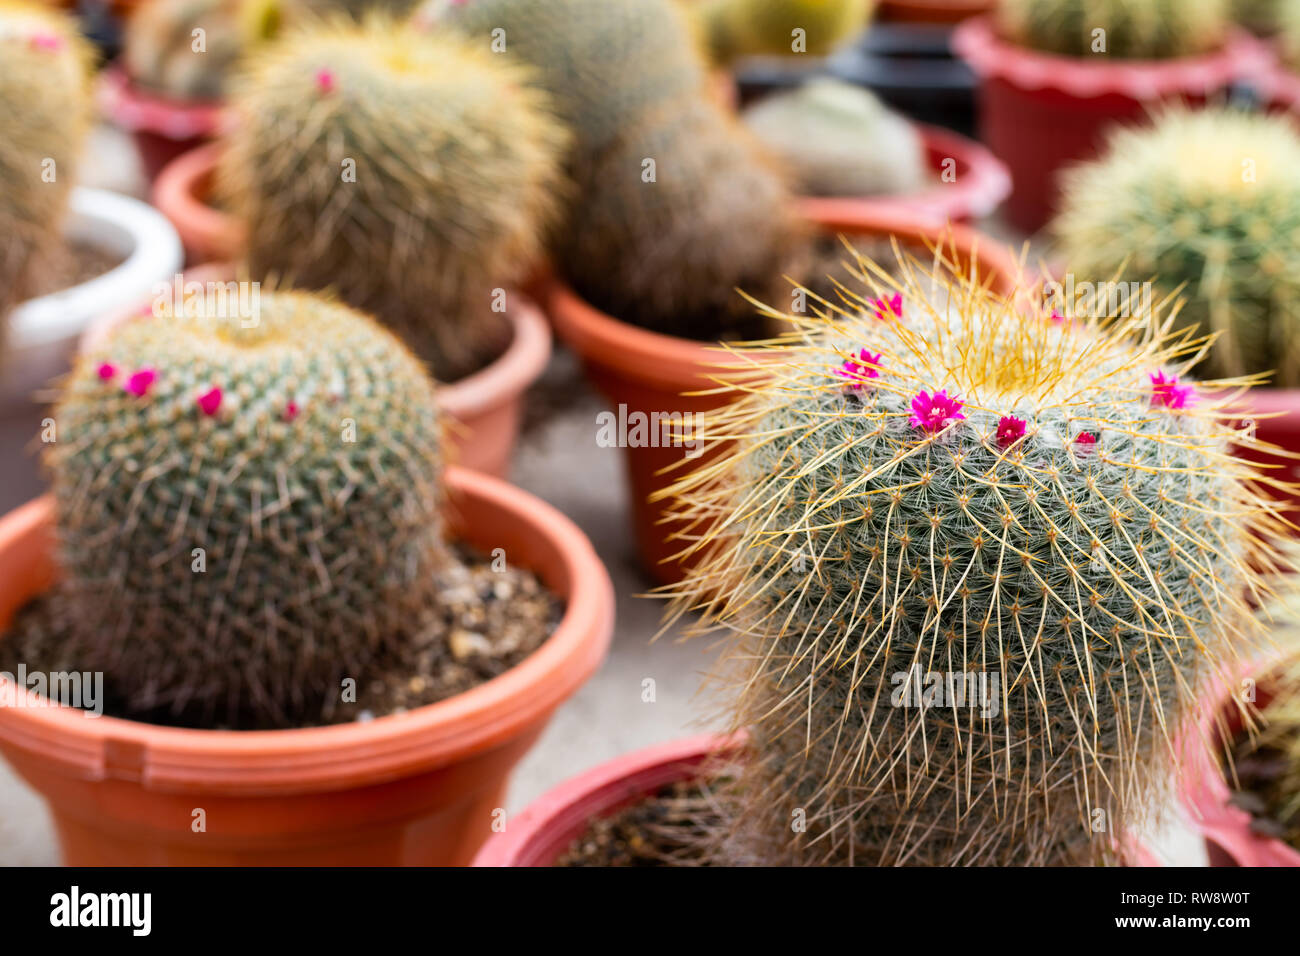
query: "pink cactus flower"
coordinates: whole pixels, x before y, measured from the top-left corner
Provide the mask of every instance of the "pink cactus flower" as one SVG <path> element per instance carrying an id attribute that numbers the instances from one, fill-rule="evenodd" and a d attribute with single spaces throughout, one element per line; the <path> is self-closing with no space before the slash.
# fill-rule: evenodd
<path id="1" fill-rule="evenodd" d="M 284 410 L 284 419 L 289 422 L 294 421 L 299 415 L 301 410 L 299 405 L 291 399 L 287 404 Z"/>
<path id="2" fill-rule="evenodd" d="M 1085 431 L 1076 436 L 1075 443 L 1083 447 L 1083 449 L 1087 449 L 1097 444 L 1098 438 L 1095 434 Z"/>
<path id="3" fill-rule="evenodd" d="M 1064 315 L 1058 310 L 1054 309 L 1049 317 L 1050 321 L 1056 324 L 1063 324 L 1066 320 Z"/>
<path id="4" fill-rule="evenodd" d="M 862 379 L 879 377 L 879 368 L 883 357 L 883 353 L 872 353 L 864 347 L 859 351 L 854 359 L 844 360 L 841 369 L 836 370 L 836 374 L 851 381 L 854 388 L 861 388 L 863 384 Z"/>
<path id="5" fill-rule="evenodd" d="M 902 319 L 903 313 L 903 298 L 901 293 L 896 293 L 890 298 L 878 298 L 872 303 L 875 318 L 886 321 L 896 318 Z"/>
<path id="6" fill-rule="evenodd" d="M 1179 385 L 1179 380 L 1177 376 L 1166 377 L 1163 371 L 1150 374 L 1152 386 L 1152 404 L 1175 410 L 1185 409 L 1194 404 L 1196 399 L 1194 386 L 1188 385 Z"/>
<path id="7" fill-rule="evenodd" d="M 158 376 L 156 371 L 151 368 L 144 368 L 134 373 L 128 378 L 123 387 L 125 391 L 134 396 L 139 397 L 145 396 L 156 382 Z"/>
<path id="8" fill-rule="evenodd" d="M 997 434 L 997 440 L 1002 447 L 1009 447 L 1024 437 L 1026 433 L 1026 421 L 1014 416 L 1004 416 L 999 419 Z"/>
<path id="9" fill-rule="evenodd" d="M 966 419 L 960 410 L 964 404 L 955 396 L 949 397 L 945 390 L 939 390 L 932 395 L 924 391 L 919 392 L 911 402 L 912 413 L 910 423 L 913 428 L 920 428 L 929 433 L 939 432 L 952 422 Z"/>
<path id="10" fill-rule="evenodd" d="M 214 387 L 197 398 L 197 403 L 204 414 L 208 416 L 214 416 L 218 413 L 223 397 L 223 393 L 221 387 Z"/>
<path id="11" fill-rule="evenodd" d="M 105 362 L 100 365 L 97 370 L 98 377 L 102 380 L 109 381 L 115 378 L 117 374 L 117 368 L 111 363 Z"/>
<path id="12" fill-rule="evenodd" d="M 337 85 L 336 77 L 333 71 L 327 68 L 321 68 L 315 75 L 315 81 L 318 91 L 324 94 L 333 93 Z"/>
<path id="13" fill-rule="evenodd" d="M 56 52 L 63 48 L 63 43 L 62 38 L 54 34 L 43 32 L 34 34 L 30 38 L 30 46 L 34 49 Z"/>

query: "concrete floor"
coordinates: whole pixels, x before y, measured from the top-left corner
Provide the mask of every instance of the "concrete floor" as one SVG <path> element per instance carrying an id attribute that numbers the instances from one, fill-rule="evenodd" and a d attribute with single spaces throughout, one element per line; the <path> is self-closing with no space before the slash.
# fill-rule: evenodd
<path id="1" fill-rule="evenodd" d="M 708 641 L 681 643 L 670 633 L 651 644 L 659 623 L 659 602 L 640 597 L 651 585 L 636 566 L 622 472 L 621 450 L 596 445 L 597 415 L 604 406 L 585 384 L 571 355 L 559 350 L 529 411 L 536 423 L 527 430 L 515 457 L 511 480 L 567 513 L 588 535 L 613 577 L 618 600 L 616 630 L 610 656 L 600 671 L 559 712 L 536 747 L 517 768 L 508 799 L 508 811 L 515 814 L 537 796 L 568 777 L 623 752 L 699 731 L 695 696 L 708 661 Z M 57 850 L 44 804 L 0 762 L 0 865 L 58 865 Z M 40 421 L 36 408 L 0 423 L 0 513 L 30 498 L 41 487 L 36 472 L 22 456 L 30 421 Z M 110 131 L 99 130 L 91 149 L 99 161 L 87 169 L 89 184 L 141 194 L 140 181 L 128 144 Z M 1175 814 L 1169 826 L 1148 840 L 1162 863 L 1178 865 L 1205 865 L 1203 847 L 1192 829 Z M 646 678 L 655 680 L 655 702 L 642 702 L 642 685 Z"/>

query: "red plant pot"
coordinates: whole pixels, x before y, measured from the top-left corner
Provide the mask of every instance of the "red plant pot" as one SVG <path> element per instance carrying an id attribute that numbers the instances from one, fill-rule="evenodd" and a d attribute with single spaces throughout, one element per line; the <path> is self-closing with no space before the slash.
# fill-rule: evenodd
<path id="1" fill-rule="evenodd" d="M 177 100 L 149 92 L 133 83 L 119 63 L 102 71 L 97 94 L 101 110 L 118 127 L 132 134 L 136 142 L 148 181 L 154 182 L 162 169 L 174 159 L 213 138 L 219 130 L 223 108 L 221 102 Z"/>
<path id="2" fill-rule="evenodd" d="M 582 359 L 588 377 L 616 409 L 625 405 L 629 414 L 705 413 L 728 401 L 724 396 L 687 394 L 716 388 L 721 368 L 737 361 L 714 345 L 655 333 L 625 323 L 594 308 L 561 283 L 554 282 L 544 304 L 558 334 Z M 945 248 L 954 247 L 963 264 L 978 263 L 980 276 L 993 276 L 996 285 L 1008 292 L 1020 268 L 1009 252 L 992 239 L 961 225 L 940 228 L 914 214 L 865 208 L 856 200 L 802 199 L 799 207 L 822 231 L 854 237 L 898 237 L 902 245 L 922 247 L 943 237 Z M 676 536 L 687 532 L 682 522 L 668 518 L 670 503 L 651 497 L 683 473 L 680 468 L 664 473 L 687 455 L 685 448 L 662 445 L 624 448 L 624 460 L 638 553 L 643 567 L 659 583 L 668 584 L 680 581 L 687 567 L 678 556 L 688 542 Z M 690 467 L 702 466 L 726 451 L 720 447 L 694 459 Z"/>
<path id="3" fill-rule="evenodd" d="M 743 736 L 706 734 L 642 749 L 616 758 L 572 778 L 550 790 L 509 821 L 504 831 L 492 835 L 472 862 L 475 867 L 550 867 L 594 820 L 604 818 L 677 782 L 699 779 L 719 762 L 737 757 L 743 744 Z M 1144 845 L 1135 844 L 1132 853 L 1135 865 L 1146 867 L 1160 865 Z"/>
<path id="4" fill-rule="evenodd" d="M 1210 750 L 1222 741 L 1221 730 L 1226 730 L 1229 739 L 1242 729 L 1241 711 L 1230 699 L 1231 688 L 1217 682 L 1204 698 L 1207 702 L 1193 728 L 1186 732 L 1180 746 L 1184 764 L 1180 793 L 1182 803 L 1204 838 L 1210 865 L 1218 867 L 1300 867 L 1300 852 L 1280 840 L 1259 835 L 1251 831 L 1249 813 L 1228 803 L 1233 792 Z M 1262 681 L 1256 686 L 1256 707 L 1266 707 L 1271 697 L 1267 684 Z M 1257 667 L 1243 669 L 1241 677 L 1256 673 L 1267 674 L 1279 661 L 1275 659 Z"/>
<path id="5" fill-rule="evenodd" d="M 1271 112 L 1288 112 L 1300 116 L 1300 72 L 1288 66 L 1276 52 L 1276 46 L 1269 48 L 1275 54 L 1267 69 L 1262 70 L 1255 82 L 1262 101 Z"/>
<path id="6" fill-rule="evenodd" d="M 1256 435 L 1260 442 L 1277 446 L 1285 453 L 1300 454 L 1300 389 L 1282 389 L 1261 388 L 1248 391 L 1243 401 L 1255 418 Z M 1274 454 L 1263 448 L 1254 445 L 1244 448 L 1237 448 L 1237 454 L 1266 467 L 1269 477 L 1289 482 L 1300 482 L 1300 466 L 1295 458 L 1285 454 Z M 1279 491 L 1276 496 L 1300 507 L 1300 491 L 1283 496 Z"/>
<path id="7" fill-rule="evenodd" d="M 882 21 L 893 21 L 950 24 L 954 24 L 976 15 L 987 13 L 995 8 L 997 0 L 881 0 L 876 17 Z"/>
<path id="8" fill-rule="evenodd" d="M 491 832 L 512 769 L 538 738 L 555 710 L 598 668 L 607 651 L 613 628 L 614 596 L 609 576 L 583 533 L 553 507 L 514 487 L 480 474 L 453 468 L 447 472 L 450 531 L 457 538 L 486 551 L 502 546 L 517 565 L 533 569 L 566 603 L 565 614 L 549 640 L 519 665 L 479 686 L 441 702 L 362 723 L 294 730 L 220 731 L 164 727 L 46 705 L 24 688 L 5 688 L 20 705 L 0 707 L 0 752 L 50 805 L 66 865 L 464 865 Z M 0 634 L 22 604 L 51 586 L 57 575 L 51 500 L 42 498 L 0 519 Z M 205 810 L 206 831 L 193 831 L 194 809 Z"/>
<path id="9" fill-rule="evenodd" d="M 981 138 L 1010 168 L 1014 189 L 1006 207 L 1007 219 L 1026 232 L 1035 232 L 1051 218 L 1059 199 L 1058 173 L 1064 166 L 1096 157 L 1111 126 L 1143 121 L 1156 103 L 1177 100 L 1201 105 L 1237 80 L 1258 74 L 1268 63 L 1260 42 L 1240 30 L 1231 35 L 1219 51 L 1201 56 L 1162 61 L 1089 60 L 1040 53 L 1005 41 L 999 36 L 992 17 L 980 17 L 963 22 L 954 32 L 953 48 L 978 74 Z"/>

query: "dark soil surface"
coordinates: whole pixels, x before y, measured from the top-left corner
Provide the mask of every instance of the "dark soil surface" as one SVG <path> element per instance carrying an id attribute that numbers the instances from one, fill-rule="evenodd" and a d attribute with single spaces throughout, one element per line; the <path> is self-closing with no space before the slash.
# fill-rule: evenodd
<path id="1" fill-rule="evenodd" d="M 1233 793 L 1230 802 L 1251 815 L 1251 830 L 1259 835 L 1280 839 L 1300 850 L 1300 795 L 1289 792 L 1282 784 L 1291 763 L 1287 753 L 1273 745 L 1262 745 L 1243 732 L 1234 741 L 1232 751 L 1239 789 Z"/>

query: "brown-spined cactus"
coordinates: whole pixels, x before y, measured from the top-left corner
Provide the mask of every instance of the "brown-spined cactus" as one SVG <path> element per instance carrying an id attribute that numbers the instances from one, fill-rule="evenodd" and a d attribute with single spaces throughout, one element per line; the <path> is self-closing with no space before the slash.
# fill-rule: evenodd
<path id="1" fill-rule="evenodd" d="M 1009 41 L 1044 52 L 1077 57 L 1102 56 L 1120 59 L 1164 59 L 1200 55 L 1220 47 L 1231 25 L 1229 0 L 1002 0 L 997 11 L 1000 30 Z"/>
<path id="2" fill-rule="evenodd" d="M 562 207 L 565 182 L 561 163 L 570 138 L 524 67 L 454 35 L 422 36 L 377 15 L 360 25 L 340 21 L 295 33 L 263 49 L 232 86 L 232 106 L 238 120 L 218 169 L 218 191 L 249 228 L 248 260 L 252 273 L 311 289 L 334 288 L 345 301 L 372 314 L 395 330 L 444 382 L 457 379 L 496 357 L 508 333 L 496 290 L 526 277 L 542 255 L 547 225 Z"/>
<path id="3" fill-rule="evenodd" d="M 705 340 L 751 333 L 754 312 L 734 291 L 776 295 L 782 273 L 797 273 L 808 252 L 783 179 L 736 120 L 708 98 L 706 68 L 684 15 L 670 0 L 561 0 L 540 4 L 525 0 L 477 0 L 461 4 L 432 0 L 414 14 L 413 23 L 434 37 L 450 24 L 486 50 L 495 47 L 529 62 L 577 135 L 569 163 L 577 189 L 567 222 L 557 233 L 554 252 L 561 273 L 594 305 L 625 321 L 660 332 Z"/>
<path id="4" fill-rule="evenodd" d="M 786 315 L 797 329 L 758 358 L 767 381 L 701 425 L 704 442 L 735 442 L 722 459 L 682 478 L 670 493 L 693 530 L 682 539 L 700 561 L 674 590 L 673 613 L 701 612 L 699 629 L 724 631 L 720 679 L 732 725 L 749 731 L 748 761 L 731 794 L 735 823 L 716 841 L 722 861 L 809 864 L 1028 865 L 1114 861 L 1173 781 L 1174 737 L 1203 678 L 1224 672 L 1258 624 L 1248 605 L 1264 589 L 1259 572 L 1280 563 L 1274 543 L 1284 530 L 1252 467 L 1231 452 L 1253 438 L 1235 428 L 1226 395 L 1207 392 L 1185 377 L 1186 358 L 1199 343 L 1156 333 L 1159 316 L 1067 318 L 1027 308 L 1037 289 L 1001 298 L 944 254 L 936 264 L 861 265 L 857 308 L 838 321 Z"/>
<path id="5" fill-rule="evenodd" d="M 897 195 L 920 191 L 927 184 L 928 168 L 925 147 L 917 128 L 905 118 L 890 111 L 867 89 L 830 78 L 816 78 L 793 90 L 767 97 L 745 111 L 742 119 L 763 145 L 790 170 L 802 195 L 843 196 Z"/>
<path id="6" fill-rule="evenodd" d="M 874 0 L 700 0 L 700 12 L 711 55 L 715 62 L 727 64 L 741 57 L 757 55 L 784 56 L 800 54 L 825 55 L 863 29 L 874 11 Z"/>
<path id="7" fill-rule="evenodd" d="M 224 93 L 227 80 L 239 59 L 258 44 L 273 38 L 287 15 L 294 17 L 294 0 L 150 0 L 133 9 L 125 27 L 123 55 L 126 71 L 134 82 L 147 90 L 176 99 L 218 100 Z"/>
<path id="8" fill-rule="evenodd" d="M 58 597 L 86 631 L 79 635 L 86 667 L 107 672 L 130 710 L 170 709 L 209 722 L 275 726 L 318 715 L 327 695 L 338 695 L 342 678 L 359 676 L 373 656 L 407 638 L 431 600 L 432 571 L 444 557 L 440 516 L 442 440 L 432 381 L 394 336 L 341 304 L 303 293 L 260 292 L 240 310 L 215 298 L 192 300 L 179 312 L 164 299 L 155 316 L 130 322 L 78 361 L 54 413 L 58 441 L 49 446 L 64 583 Z"/>
<path id="9" fill-rule="evenodd" d="M 10 310 L 32 292 L 32 271 L 58 248 L 63 217 L 90 120 L 89 49 L 70 18 L 43 5 L 5 1 L 0 3 L 0 255 L 0 349 L 3 345 L 4 320 Z"/>
<path id="10" fill-rule="evenodd" d="M 1167 295 L 1182 286 L 1187 301 L 1176 323 L 1219 334 L 1201 370 L 1205 376 L 1233 376 L 1277 370 L 1276 382 L 1286 386 L 1300 385 L 1300 177 L 1300 136 L 1285 118 L 1225 108 L 1193 110 L 1178 107 L 1159 116 L 1153 127 L 1115 132 L 1102 158 L 1066 174 L 1063 205 L 1053 224 L 1064 262 L 1077 283 L 1156 278 L 1154 291 Z"/>

